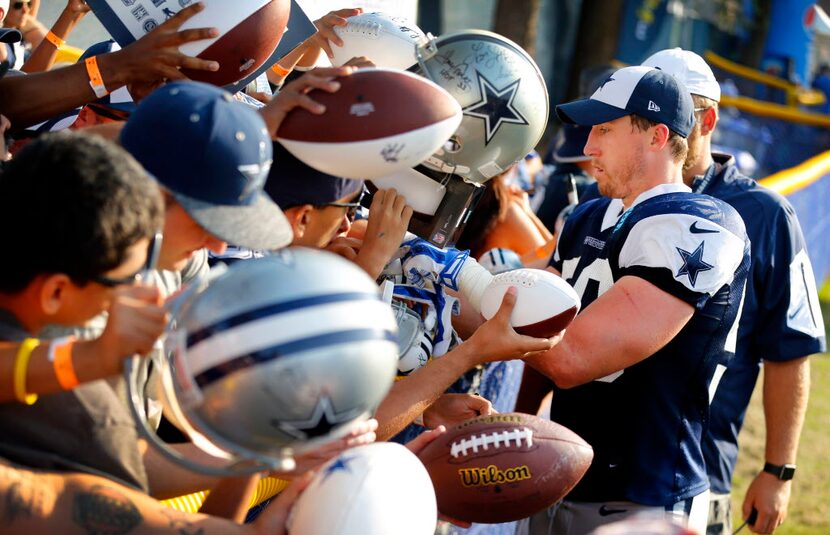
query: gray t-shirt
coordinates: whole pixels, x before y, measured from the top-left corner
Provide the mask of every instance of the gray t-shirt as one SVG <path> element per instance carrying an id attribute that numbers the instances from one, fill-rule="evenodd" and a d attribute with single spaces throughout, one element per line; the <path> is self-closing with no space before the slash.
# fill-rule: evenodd
<path id="1" fill-rule="evenodd" d="M 148 492 L 149 485 L 142 458 L 137 446 L 139 436 L 131 413 L 126 404 L 126 387 L 121 377 L 87 383 L 72 390 L 40 397 L 34 405 L 29 406 L 17 403 L 0 404 L 0 456 L 23 466 L 60 471 L 77 471 L 94 474 L 117 480 L 129 486 Z M 173 293 L 184 283 L 207 270 L 206 253 L 202 250 L 181 273 L 155 272 L 154 279 L 166 296 Z M 106 324 L 106 314 L 95 318 L 82 328 L 74 329 L 51 327 L 40 334 L 41 338 L 73 334 L 86 339 L 98 337 Z M 29 336 L 13 315 L 0 309 L 0 339 L 19 341 Z M 161 410 L 155 410 L 156 402 L 148 400 L 145 406 L 150 406 L 157 421 Z"/>

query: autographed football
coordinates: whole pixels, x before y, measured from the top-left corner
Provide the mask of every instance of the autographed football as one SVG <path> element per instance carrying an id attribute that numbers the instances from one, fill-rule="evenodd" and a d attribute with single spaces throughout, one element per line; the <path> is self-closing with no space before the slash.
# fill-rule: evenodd
<path id="1" fill-rule="evenodd" d="M 373 68 L 359 70 L 351 75 L 338 78 L 341 88 L 333 93 L 320 90 L 312 90 L 308 96 L 326 107 L 324 114 L 317 115 L 298 107 L 289 112 L 281 124 L 277 133 L 278 141 L 296 157 L 311 167 L 334 176 L 355 179 L 371 179 L 386 176 L 419 164 L 441 147 L 455 131 L 462 119 L 462 111 L 457 101 L 445 90 L 425 78 L 403 71 Z"/>
<path id="2" fill-rule="evenodd" d="M 342 47 L 332 46 L 333 57 L 331 61 L 334 66 L 341 66 L 354 57 L 365 56 L 374 62 L 379 67 L 406 70 L 417 62 L 415 50 L 417 45 L 426 41 L 425 33 L 408 19 L 378 12 L 361 14 L 347 19 L 349 23 L 344 26 L 336 26 L 334 30 L 344 43 Z"/>
<path id="3" fill-rule="evenodd" d="M 231 2 L 223 0 L 203 0 L 206 8 L 184 23 L 180 29 L 215 27 L 221 32 L 217 38 L 196 41 L 182 45 L 179 50 L 185 54 L 219 62 L 218 72 L 182 69 L 182 73 L 190 79 L 223 86 L 237 82 L 255 71 L 273 54 L 284 32 L 289 16 L 291 4 L 290 0 L 235 0 Z"/>
<path id="4" fill-rule="evenodd" d="M 501 523 L 528 517 L 552 505 L 566 495 L 579 481 L 587 470 L 593 458 L 593 451 L 590 445 L 570 430 L 556 423 L 526 414 L 510 413 L 478 417 L 460 424 L 426 446 L 419 455 L 433 482 L 440 512 L 455 519 L 483 523 Z"/>
<path id="5" fill-rule="evenodd" d="M 518 333 L 536 337 L 549 337 L 566 328 L 574 318 L 580 309 L 580 298 L 574 289 L 562 278 L 546 270 L 525 268 L 505 272 L 495 276 L 491 283 L 485 289 L 481 299 L 481 313 L 488 320 L 498 311 L 507 288 L 514 286 L 518 290 L 516 303 L 511 316 L 511 324 Z"/>
<path id="6" fill-rule="evenodd" d="M 382 442 L 350 449 L 322 467 L 294 505 L 289 522 L 289 533 L 300 535 L 385 535 L 392 533 L 399 535 L 432 535 L 435 531 L 437 516 L 435 496 L 429 476 L 418 458 L 401 444 Z"/>

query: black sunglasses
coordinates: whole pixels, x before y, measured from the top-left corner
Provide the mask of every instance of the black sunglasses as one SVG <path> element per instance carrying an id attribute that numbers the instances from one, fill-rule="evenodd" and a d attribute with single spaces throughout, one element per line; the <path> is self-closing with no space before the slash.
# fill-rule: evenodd
<path id="1" fill-rule="evenodd" d="M 31 2 L 27 0 L 28 1 L 18 1 L 11 4 L 11 7 L 16 10 L 20 10 L 25 6 L 23 5 L 27 5 Z"/>
<path id="2" fill-rule="evenodd" d="M 361 191 L 355 202 L 343 203 L 334 202 L 321 204 L 321 206 L 327 206 L 347 208 L 346 216 L 352 223 L 355 219 L 358 211 L 362 205 L 361 203 L 364 197 L 368 194 L 368 190 L 364 184 Z"/>
<path id="3" fill-rule="evenodd" d="M 111 288 L 127 285 L 131 285 L 140 280 L 146 279 L 156 266 L 160 252 L 163 238 L 161 232 L 157 232 L 151 239 L 149 243 L 147 257 L 145 264 L 140 270 L 132 275 L 122 278 L 113 278 L 102 275 L 93 276 L 91 280 L 106 287 Z"/>

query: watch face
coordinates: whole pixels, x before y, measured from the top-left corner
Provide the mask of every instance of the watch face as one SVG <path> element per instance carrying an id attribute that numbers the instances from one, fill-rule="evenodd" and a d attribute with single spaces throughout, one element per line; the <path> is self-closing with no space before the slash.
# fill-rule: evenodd
<path id="1" fill-rule="evenodd" d="M 787 481 L 793 479 L 797 465 L 792 464 L 780 465 L 775 465 L 767 462 L 764 467 L 764 471 L 775 476 L 782 481 Z"/>

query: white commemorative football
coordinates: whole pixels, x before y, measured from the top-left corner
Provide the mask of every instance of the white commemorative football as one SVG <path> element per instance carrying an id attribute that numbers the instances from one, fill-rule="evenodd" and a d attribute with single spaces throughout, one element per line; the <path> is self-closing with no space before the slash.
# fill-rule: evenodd
<path id="1" fill-rule="evenodd" d="M 487 319 L 492 318 L 498 310 L 507 289 L 512 286 L 517 288 L 517 299 L 511 317 L 511 324 L 518 333 L 530 336 L 547 338 L 566 328 L 574 318 L 580 309 L 580 298 L 573 288 L 562 278 L 546 270 L 525 268 L 510 271 L 496 275 L 484 291 L 481 300 L 481 314 Z"/>
<path id="2" fill-rule="evenodd" d="M 405 447 L 397 443 L 382 442 L 350 449 L 323 466 L 300 496 L 294 506 L 288 522 L 289 533 L 299 535 L 387 535 L 391 533 L 398 535 L 432 535 L 436 529 L 437 509 L 435 493 L 430 477 L 421 461 Z"/>
<path id="3" fill-rule="evenodd" d="M 341 66 L 354 57 L 365 56 L 374 62 L 379 67 L 406 70 L 417 62 L 415 53 L 416 45 L 426 41 L 425 33 L 408 19 L 379 12 L 361 14 L 347 19 L 348 25 L 334 27 L 335 33 L 343 40 L 343 46 L 332 46 L 333 57 L 331 61 L 334 66 Z"/>
<path id="4" fill-rule="evenodd" d="M 462 110 L 457 100 L 441 87 L 425 78 L 401 70 L 368 68 L 337 79 L 341 88 L 333 93 L 317 89 L 308 93 L 309 97 L 325 106 L 325 112 L 318 115 L 299 107 L 292 109 L 281 123 L 277 135 L 278 141 L 297 158 L 307 165 L 320 171 L 338 177 L 369 180 L 390 175 L 418 165 L 440 148 L 456 130 L 462 119 Z"/>

